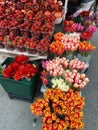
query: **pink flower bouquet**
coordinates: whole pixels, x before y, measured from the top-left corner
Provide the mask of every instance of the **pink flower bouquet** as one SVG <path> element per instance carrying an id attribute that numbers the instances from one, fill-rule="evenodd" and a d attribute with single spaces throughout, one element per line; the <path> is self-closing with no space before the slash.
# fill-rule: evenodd
<path id="1" fill-rule="evenodd" d="M 63 57 L 64 58 L 60 58 L 58 57 L 54 59 L 49 61 L 43 62 L 42 66 L 45 66 L 43 72 L 42 70 L 41 77 L 42 81 L 47 87 L 58 88 L 66 92 L 71 88 L 74 90 L 79 90 L 85 87 L 87 84 L 89 80 L 84 73 L 80 73 L 81 70 L 81 72 L 84 71 L 86 68 L 86 64 L 77 59 L 74 59 L 70 61 L 70 60 Z"/>

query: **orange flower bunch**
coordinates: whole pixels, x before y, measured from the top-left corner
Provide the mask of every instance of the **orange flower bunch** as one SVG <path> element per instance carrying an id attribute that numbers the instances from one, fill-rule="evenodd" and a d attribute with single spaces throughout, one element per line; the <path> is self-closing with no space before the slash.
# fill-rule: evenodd
<path id="1" fill-rule="evenodd" d="M 60 56 L 64 53 L 65 49 L 64 50 L 64 45 L 58 40 L 57 40 L 53 42 L 52 43 L 50 46 L 50 52 L 54 54 L 56 54 Z"/>
<path id="2" fill-rule="evenodd" d="M 65 34 L 61 32 L 57 32 L 59 33 L 54 34 L 54 40 L 58 41 L 62 41 L 61 40 L 64 35 Z"/>
<path id="3" fill-rule="evenodd" d="M 78 51 L 80 51 L 80 53 L 85 54 L 83 53 L 88 54 L 89 54 L 89 53 L 94 51 L 96 47 L 97 46 L 94 46 L 90 43 L 92 42 L 84 41 L 82 42 L 80 42 L 78 47 Z"/>
<path id="4" fill-rule="evenodd" d="M 80 97 L 79 94 L 79 92 L 74 92 L 70 89 L 67 93 L 64 93 L 62 90 L 58 89 L 47 89 L 45 93 L 44 94 L 44 99 L 37 99 L 37 101 L 30 106 L 31 112 L 37 116 L 43 116 L 42 119 L 43 124 L 42 126 L 42 130 L 67 130 L 67 128 L 71 129 L 83 129 L 84 125 L 82 121 L 83 115 L 82 109 L 84 105 L 84 97 Z"/>
<path id="5" fill-rule="evenodd" d="M 73 25 L 74 23 L 74 21 L 73 20 L 69 20 L 68 22 L 68 20 L 64 20 L 64 24 L 67 26 Z"/>
<path id="6" fill-rule="evenodd" d="M 51 53 L 56 54 L 60 56 L 64 53 L 65 49 L 64 50 L 64 46 L 61 42 L 62 38 L 65 34 L 61 32 L 57 32 L 59 33 L 54 34 L 54 40 L 51 44 L 50 47 L 50 51 Z"/>
<path id="7" fill-rule="evenodd" d="M 64 32 L 76 32 L 76 27 L 74 25 L 74 21 L 70 20 L 71 21 L 65 20 L 64 21 Z"/>

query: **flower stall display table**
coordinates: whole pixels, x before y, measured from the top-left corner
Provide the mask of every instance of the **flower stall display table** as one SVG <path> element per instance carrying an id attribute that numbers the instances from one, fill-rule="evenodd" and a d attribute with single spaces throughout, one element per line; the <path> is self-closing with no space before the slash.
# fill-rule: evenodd
<path id="1" fill-rule="evenodd" d="M 47 59 L 47 55 L 45 56 L 40 56 L 38 53 L 34 54 L 30 54 L 26 52 L 20 52 L 16 50 L 16 49 L 12 51 L 10 50 L 8 50 L 4 48 L 5 49 L 0 49 L 0 63 L 1 63 L 8 57 L 15 57 L 17 55 L 23 54 L 29 56 L 30 58 L 30 60 L 34 60 L 43 59 Z"/>
<path id="2" fill-rule="evenodd" d="M 48 1 L 46 5 L 45 1 L 41 2 L 37 1 L 31 1 L 29 4 L 28 1 L 22 2 L 21 1 L 17 2 L 9 1 L 11 2 L 6 1 L 8 2 L 4 1 L 6 2 L 0 3 L 1 10 L 2 10 L 0 14 L 0 46 L 1 48 L 4 47 L 8 49 L 10 47 L 14 49 L 13 51 L 6 50 L 0 51 L 3 52 L 12 54 L 22 54 L 17 51 L 16 50 L 16 49 L 20 51 L 21 50 L 27 51 L 23 53 L 21 53 L 27 55 L 32 56 L 33 53 L 38 52 L 38 53 L 43 54 L 43 50 L 46 53 L 48 50 L 50 41 L 54 31 L 54 26 L 55 18 L 54 13 L 60 10 L 62 12 L 63 8 L 61 7 L 63 6 L 58 3 L 53 2 L 55 1 Z M 36 53 L 36 58 L 34 59 L 41 59 L 41 57 Z M 27 54 L 27 52 L 31 54 L 32 55 Z M 55 7 L 56 3 L 58 5 Z M 53 3 L 51 6 L 51 2 Z M 45 59 L 47 57 L 46 55 Z M 60 6 L 60 9 L 59 8 Z"/>

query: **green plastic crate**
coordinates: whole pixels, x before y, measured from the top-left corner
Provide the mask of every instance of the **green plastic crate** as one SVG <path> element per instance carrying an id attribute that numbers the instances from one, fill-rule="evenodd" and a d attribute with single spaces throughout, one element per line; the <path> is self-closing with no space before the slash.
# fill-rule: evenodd
<path id="1" fill-rule="evenodd" d="M 9 78 L 11 79 L 6 78 L 2 75 L 0 75 L 0 83 L 4 89 L 8 94 L 9 96 L 13 98 L 16 97 L 23 99 L 26 99 L 32 101 L 34 97 L 38 83 L 38 74 L 36 75 L 29 81 L 25 79 L 24 79 L 17 81 L 13 80 L 15 79 Z M 3 65 L 7 65 L 12 62 L 13 62 L 14 59 L 12 58 L 8 58 L 1 64 Z M 31 62 L 36 64 L 38 62 Z"/>

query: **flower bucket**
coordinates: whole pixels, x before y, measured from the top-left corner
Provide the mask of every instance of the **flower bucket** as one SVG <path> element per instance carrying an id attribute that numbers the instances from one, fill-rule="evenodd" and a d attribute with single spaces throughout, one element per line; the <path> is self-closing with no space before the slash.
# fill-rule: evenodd
<path id="1" fill-rule="evenodd" d="M 77 54 L 77 56 L 76 57 L 80 60 L 86 63 L 87 65 L 88 68 L 89 66 L 89 62 L 91 58 L 92 55 L 90 54 L 86 56 L 82 56 L 81 54 Z"/>
<path id="2" fill-rule="evenodd" d="M 68 51 L 67 50 L 65 55 L 67 59 L 72 60 L 74 58 L 75 52 Z"/>
<path id="3" fill-rule="evenodd" d="M 6 78 L 2 75 L 0 75 L 0 83 L 11 99 L 12 98 L 16 98 L 30 101 L 31 102 L 32 102 L 35 94 L 38 83 L 37 82 L 38 78 L 38 74 L 36 75 L 31 79 L 30 80 L 24 79 L 22 79 L 17 81 L 12 78 Z M 13 58 L 8 58 L 1 64 L 3 65 L 7 65 L 13 61 Z"/>

